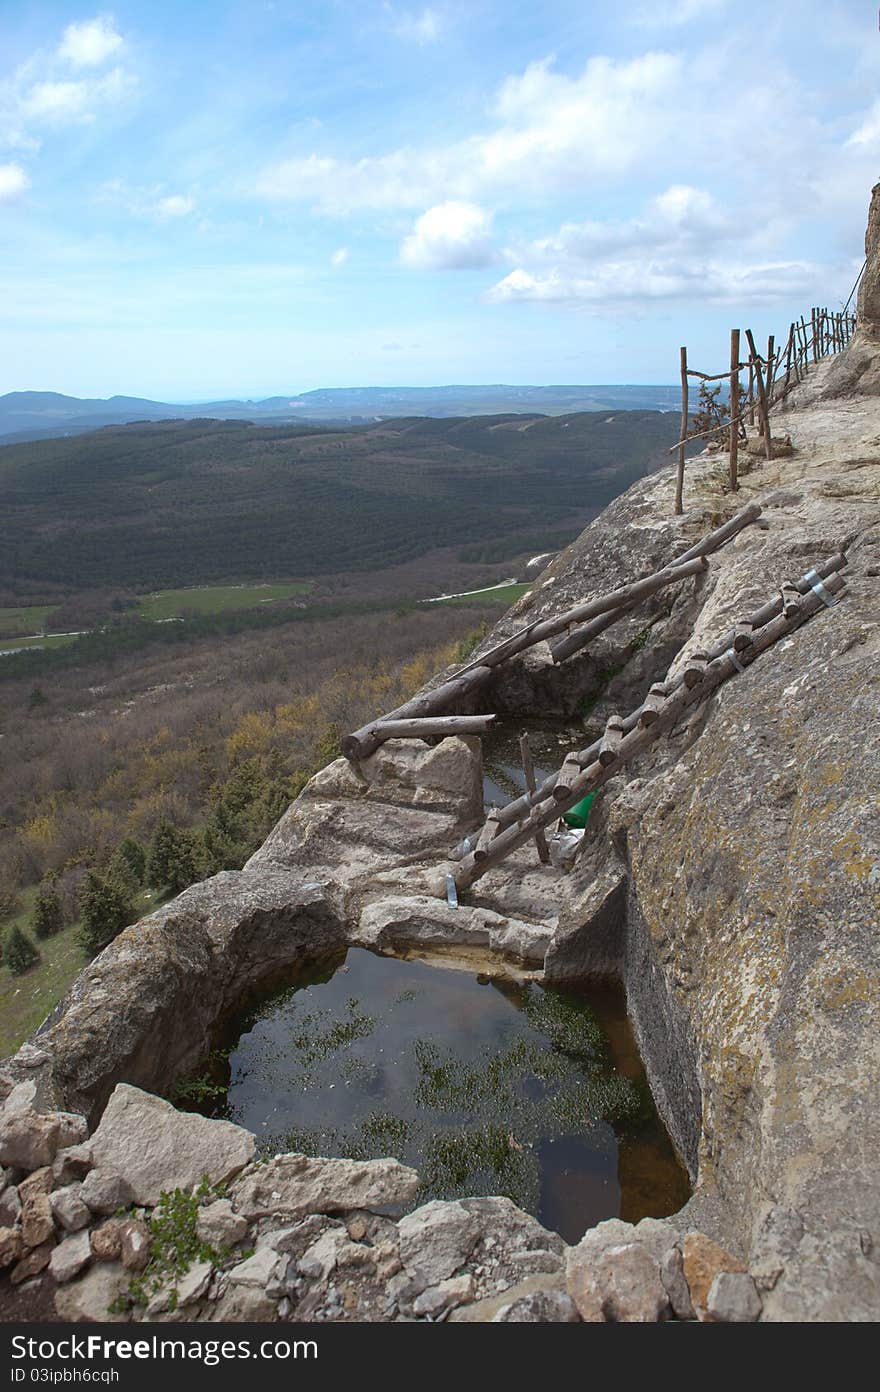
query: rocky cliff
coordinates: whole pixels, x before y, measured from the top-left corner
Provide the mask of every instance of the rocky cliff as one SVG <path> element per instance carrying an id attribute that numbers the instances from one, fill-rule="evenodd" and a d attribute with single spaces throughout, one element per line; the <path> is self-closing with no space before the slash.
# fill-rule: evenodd
<path id="1" fill-rule="evenodd" d="M 752 465 L 735 497 L 726 488 L 727 456 L 705 454 L 688 463 L 684 516 L 673 516 L 671 472 L 644 479 L 611 505 L 546 571 L 486 640 L 487 647 L 522 624 L 660 567 L 745 503 L 758 501 L 762 517 L 713 558 L 706 574 L 654 598 L 559 668 L 542 645 L 500 669 L 480 708 L 518 715 L 583 714 L 599 728 L 608 712 L 631 710 L 653 682 L 807 569 L 840 549 L 848 555 L 848 592 L 730 681 L 606 788 L 572 873 L 541 866 L 527 848 L 479 881 L 456 910 L 437 897 L 446 856 L 481 817 L 479 741 L 448 740 L 433 749 L 392 741 L 365 763 L 359 780 L 341 759 L 316 776 L 242 872 L 208 880 L 123 934 L 84 972 L 68 997 L 5 1069 L 5 1091 L 24 1083 L 31 1117 L 74 1108 L 95 1126 L 118 1083 L 162 1093 L 206 1054 L 226 1018 L 254 991 L 297 963 L 355 942 L 385 950 L 414 942 L 480 950 L 562 982 L 593 971 L 621 976 L 656 1099 L 694 1182 L 693 1200 L 658 1231 L 606 1225 L 569 1251 L 486 1200 L 427 1206 L 383 1231 L 385 1258 L 371 1258 L 372 1293 L 404 1271 L 400 1300 L 376 1297 L 370 1318 L 431 1317 L 515 1290 L 531 1312 L 502 1318 L 662 1318 L 670 1315 L 777 1320 L 873 1320 L 880 1316 L 880 1163 L 878 938 L 880 866 L 877 772 L 880 761 L 880 444 L 880 259 L 876 189 L 859 335 L 848 353 L 815 369 L 782 419 L 794 453 Z M 347 1248 L 372 1241 L 325 1217 L 306 1233 L 269 1240 L 275 1295 L 297 1317 L 339 1318 L 328 1291 L 337 1259 L 370 1265 Z M 531 1287 L 514 1259 L 482 1287 L 467 1262 L 491 1247 L 493 1230 L 503 1251 L 542 1251 Z M 315 1199 L 296 1216 L 370 1210 L 363 1198 L 325 1202 Z M 250 1213 L 246 1178 L 237 1215 L 272 1226 L 269 1210 Z M 281 1255 L 296 1250 L 290 1290 L 278 1284 Z M 412 1304 L 468 1267 L 460 1289 Z M 204 1293 L 230 1287 L 209 1273 L 193 1307 L 204 1312 Z M 9 1160 L 9 1188 L 22 1179 Z"/>

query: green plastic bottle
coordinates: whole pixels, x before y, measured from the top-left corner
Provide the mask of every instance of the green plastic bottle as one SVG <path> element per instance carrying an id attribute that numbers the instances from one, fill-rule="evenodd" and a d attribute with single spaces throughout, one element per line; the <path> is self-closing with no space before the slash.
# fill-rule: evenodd
<path id="1" fill-rule="evenodd" d="M 570 827 L 577 829 L 586 828 L 592 804 L 597 795 L 595 791 L 588 794 L 578 803 L 563 815 L 564 822 Z"/>

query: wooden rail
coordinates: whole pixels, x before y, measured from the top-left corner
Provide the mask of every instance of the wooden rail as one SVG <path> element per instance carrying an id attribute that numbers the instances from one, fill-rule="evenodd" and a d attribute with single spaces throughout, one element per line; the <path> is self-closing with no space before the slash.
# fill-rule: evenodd
<path id="1" fill-rule="evenodd" d="M 692 442 L 713 437 L 726 439 L 729 451 L 729 485 L 732 491 L 738 490 L 738 447 L 740 439 L 746 438 L 745 425 L 757 423 L 767 459 L 773 458 L 770 414 L 804 378 L 810 367 L 826 356 L 844 351 L 856 327 L 856 317 L 848 312 L 848 304 L 840 313 L 817 307 L 811 309 L 809 327 L 804 316 L 791 323 L 784 348 L 777 349 L 774 336 L 769 337 L 766 355 L 762 356 L 757 350 L 751 330 L 744 331 L 750 352 L 745 362 L 740 361 L 740 330 L 731 330 L 730 366 L 727 372 L 710 374 L 688 366 L 687 347 L 680 348 L 682 410 L 680 439 L 669 451 L 678 455 L 675 479 L 675 514 L 682 514 L 684 505 L 685 449 Z M 698 431 L 689 431 L 689 381 L 692 377 L 702 383 L 728 381 L 729 404 L 713 405 L 718 419 L 711 425 Z M 748 370 L 748 384 L 744 389 L 740 382 L 740 373 Z"/>
<path id="2" fill-rule="evenodd" d="M 468 888 L 481 876 L 558 819 L 591 792 L 595 792 L 626 765 L 672 729 L 685 710 L 709 698 L 722 682 L 744 671 L 756 658 L 824 607 L 843 591 L 846 579 L 834 571 L 826 576 L 827 584 L 816 585 L 808 576 L 802 578 L 807 587 L 795 611 L 787 617 L 781 599 L 768 601 L 759 614 L 777 610 L 752 636 L 752 641 L 739 652 L 723 646 L 729 635 L 712 646 L 716 653 L 691 685 L 675 676 L 651 689 L 654 697 L 653 720 L 648 724 L 642 718 L 648 707 L 646 702 L 619 724 L 613 749 L 606 746 L 606 760 L 600 758 L 606 736 L 583 754 L 594 755 L 577 773 L 579 756 L 567 756 L 561 770 L 536 791 L 491 814 L 478 838 L 479 853 L 470 850 L 461 856 L 451 874 L 457 893 Z M 506 816 L 517 805 L 521 812 L 513 818 Z"/>

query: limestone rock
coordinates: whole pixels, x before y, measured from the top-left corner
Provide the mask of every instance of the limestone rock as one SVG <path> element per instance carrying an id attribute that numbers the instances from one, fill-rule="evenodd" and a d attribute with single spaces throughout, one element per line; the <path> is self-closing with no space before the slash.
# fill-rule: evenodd
<path id="1" fill-rule="evenodd" d="M 493 1322 L 499 1313 L 523 1301 L 536 1297 L 564 1293 L 562 1279 L 559 1275 L 547 1274 L 530 1276 L 490 1296 L 486 1296 L 469 1304 L 454 1309 L 449 1316 L 449 1323 Z"/>
<path id="2" fill-rule="evenodd" d="M 199 1209 L 196 1227 L 200 1240 L 216 1248 L 233 1247 L 244 1239 L 248 1231 L 247 1220 L 234 1212 L 231 1201 L 227 1199 L 217 1199 L 216 1201 Z"/>
<path id="3" fill-rule="evenodd" d="M 38 1192 L 31 1195 L 22 1207 L 21 1224 L 22 1239 L 26 1247 L 35 1248 L 46 1242 L 54 1234 L 54 1225 L 51 1205 L 48 1194 Z"/>
<path id="4" fill-rule="evenodd" d="M 123 1265 L 128 1271 L 139 1272 L 146 1267 L 150 1259 L 152 1240 L 146 1224 L 142 1220 L 130 1219 L 123 1223 L 120 1245 L 120 1254 Z"/>
<path id="5" fill-rule="evenodd" d="M 53 1173 L 51 1167 L 46 1166 L 32 1172 L 32 1173 L 18 1182 L 18 1195 L 21 1203 L 24 1207 L 32 1197 L 38 1194 L 47 1195 L 51 1193 L 53 1186 Z"/>
<path id="6" fill-rule="evenodd" d="M 684 1276 L 682 1255 L 679 1247 L 673 1247 L 665 1252 L 660 1263 L 661 1278 L 675 1316 L 680 1320 L 694 1320 L 696 1316 L 687 1282 Z"/>
<path id="7" fill-rule="evenodd" d="M 83 1115 L 76 1113 L 63 1112 L 54 1114 L 59 1122 L 58 1151 L 74 1146 L 78 1146 L 87 1141 L 89 1132 L 87 1120 Z"/>
<path id="8" fill-rule="evenodd" d="M 12 1227 L 18 1222 L 21 1211 L 21 1203 L 17 1186 L 13 1185 L 7 1185 L 0 1195 L 0 1226 Z"/>
<path id="9" fill-rule="evenodd" d="M 530 1323 L 553 1322 L 578 1322 L 580 1317 L 572 1299 L 565 1291 L 559 1290 L 533 1292 L 523 1296 L 503 1306 L 493 1317 L 492 1322 L 519 1322 Z"/>
<path id="10" fill-rule="evenodd" d="M 43 1114 L 24 1108 L 3 1116 L 0 1120 L 0 1164 L 12 1166 L 28 1172 L 51 1164 L 56 1154 L 61 1128 L 57 1117 Z"/>
<path id="11" fill-rule="evenodd" d="M 279 1255 L 270 1248 L 266 1247 L 254 1253 L 254 1255 L 234 1266 L 226 1272 L 226 1279 L 230 1284 L 264 1288 L 278 1265 Z"/>
<path id="12" fill-rule="evenodd" d="M 752 1277 L 746 1272 L 720 1271 L 714 1278 L 708 1294 L 705 1320 L 720 1322 L 755 1322 L 761 1314 L 762 1302 Z"/>
<path id="13" fill-rule="evenodd" d="M 218 1184 L 238 1173 L 252 1158 L 256 1144 L 252 1134 L 228 1122 L 177 1111 L 170 1103 L 126 1084 L 118 1084 L 90 1141 L 94 1165 L 116 1172 L 128 1183 L 135 1203 L 151 1206 L 157 1204 L 163 1191 L 190 1190 L 206 1176 L 211 1184 Z"/>
<path id="14" fill-rule="evenodd" d="M 49 1262 L 49 1271 L 58 1284 L 66 1283 L 78 1276 L 91 1260 L 91 1250 L 88 1232 L 80 1231 L 65 1238 L 52 1251 Z"/>
<path id="15" fill-rule="evenodd" d="M 111 1217 L 101 1224 L 91 1230 L 90 1239 L 92 1252 L 96 1259 L 102 1261 L 116 1261 L 121 1259 L 122 1247 L 122 1236 L 125 1223 L 124 1219 Z"/>
<path id="16" fill-rule="evenodd" d="M 238 1213 L 249 1219 L 270 1215 L 280 1218 L 298 1218 L 310 1213 L 332 1213 L 358 1208 L 386 1207 L 411 1203 L 417 1192 L 419 1181 L 417 1172 L 392 1159 L 375 1160 L 366 1162 L 305 1156 L 293 1153 L 276 1157 L 268 1163 L 252 1166 L 235 1182 L 230 1191 L 233 1204 Z"/>
<path id="17" fill-rule="evenodd" d="M 300 1256 L 297 1263 L 297 1269 L 304 1276 L 312 1280 L 325 1281 L 335 1269 L 342 1255 L 352 1244 L 344 1228 L 335 1228 L 320 1235 Z"/>
<path id="18" fill-rule="evenodd" d="M 396 945 L 416 943 L 431 945 L 482 945 L 521 962 L 542 963 L 552 932 L 545 924 L 533 924 L 506 917 L 491 910 L 461 905 L 455 909 L 441 899 L 425 895 L 392 896 L 365 905 L 353 940 L 369 947 L 391 948 Z"/>
<path id="19" fill-rule="evenodd" d="M 92 1267 L 81 1277 L 57 1288 L 55 1292 L 55 1307 L 60 1320 L 67 1322 L 121 1322 L 127 1318 L 125 1314 L 112 1312 L 111 1307 L 116 1299 L 127 1292 L 130 1276 L 119 1263 L 102 1263 Z"/>
<path id="20" fill-rule="evenodd" d="M 405 1269 L 419 1291 L 436 1286 L 454 1274 L 469 1258 L 479 1235 L 479 1224 L 476 1216 L 457 1201 L 445 1202 L 434 1200 L 402 1218 L 398 1224 L 400 1257 Z"/>
<path id="21" fill-rule="evenodd" d="M 51 1239 L 37 1246 L 25 1251 L 24 1255 L 13 1268 L 10 1274 L 10 1280 L 13 1285 L 19 1284 L 44 1270 L 48 1266 L 55 1244 Z"/>
<path id="22" fill-rule="evenodd" d="M 435 1317 L 445 1311 L 469 1302 L 473 1297 L 474 1283 L 472 1275 L 466 1273 L 460 1276 L 450 1278 L 424 1290 L 413 1300 L 413 1311 L 415 1315 Z"/>
<path id="23" fill-rule="evenodd" d="M 19 1260 L 24 1250 L 24 1246 L 20 1229 L 9 1226 L 1 1226 L 0 1231 L 0 1269 L 10 1266 Z"/>
<path id="24" fill-rule="evenodd" d="M 149 1320 L 173 1310 L 182 1310 L 195 1304 L 206 1292 L 214 1269 L 209 1261 L 201 1261 L 193 1264 L 183 1275 L 169 1280 L 153 1293 L 145 1309 L 144 1318 Z"/>
<path id="25" fill-rule="evenodd" d="M 89 1171 L 79 1192 L 80 1199 L 94 1214 L 109 1215 L 115 1213 L 118 1209 L 130 1206 L 135 1200 L 134 1192 L 129 1181 L 113 1170 L 97 1168 Z"/>
<path id="26" fill-rule="evenodd" d="M 267 1323 L 277 1319 L 278 1303 L 257 1287 L 238 1284 L 227 1287 L 215 1303 L 208 1302 L 208 1307 L 203 1317 L 212 1321 L 250 1323 Z"/>
<path id="27" fill-rule="evenodd" d="M 743 1264 L 701 1231 L 687 1233 L 682 1244 L 683 1269 L 693 1305 L 700 1320 L 705 1319 L 710 1288 L 718 1272 L 744 1272 Z"/>
<path id="28" fill-rule="evenodd" d="M 73 1145 L 59 1150 L 53 1162 L 52 1168 L 55 1185 L 64 1186 L 74 1181 L 82 1180 L 88 1172 L 92 1165 L 91 1152 L 87 1142 L 80 1145 Z"/>
<path id="29" fill-rule="evenodd" d="M 50 1201 L 55 1222 L 63 1229 L 70 1232 L 75 1232 L 87 1226 L 91 1219 L 91 1213 L 80 1197 L 81 1184 L 76 1182 L 54 1190 L 50 1196 Z"/>
<path id="30" fill-rule="evenodd" d="M 599 1267 L 605 1318 L 613 1322 L 634 1322 L 651 1323 L 663 1318 L 668 1310 L 668 1298 L 660 1276 L 659 1265 L 641 1244 L 635 1243 L 624 1246 L 606 1249 Z"/>

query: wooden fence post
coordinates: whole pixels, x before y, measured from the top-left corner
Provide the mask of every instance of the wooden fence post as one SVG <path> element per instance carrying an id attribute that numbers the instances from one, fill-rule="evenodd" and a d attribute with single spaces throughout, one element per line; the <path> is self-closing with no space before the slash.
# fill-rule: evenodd
<path id="1" fill-rule="evenodd" d="M 765 453 L 768 460 L 772 458 L 772 450 L 769 415 L 762 371 L 759 357 L 754 342 L 752 331 L 747 329 L 746 334 L 751 356 L 754 361 L 755 373 L 759 405 L 760 424 L 763 430 Z"/>
<path id="2" fill-rule="evenodd" d="M 682 404 L 680 439 L 678 458 L 675 503 L 675 513 L 679 515 L 683 514 L 683 490 L 685 459 L 685 448 L 684 441 L 688 432 L 688 395 L 687 350 L 683 345 L 680 349 L 680 361 Z"/>
<path id="3" fill-rule="evenodd" d="M 729 485 L 734 492 L 738 490 L 739 376 L 740 329 L 731 329 L 730 352 L 730 421 L 729 462 Z"/>

